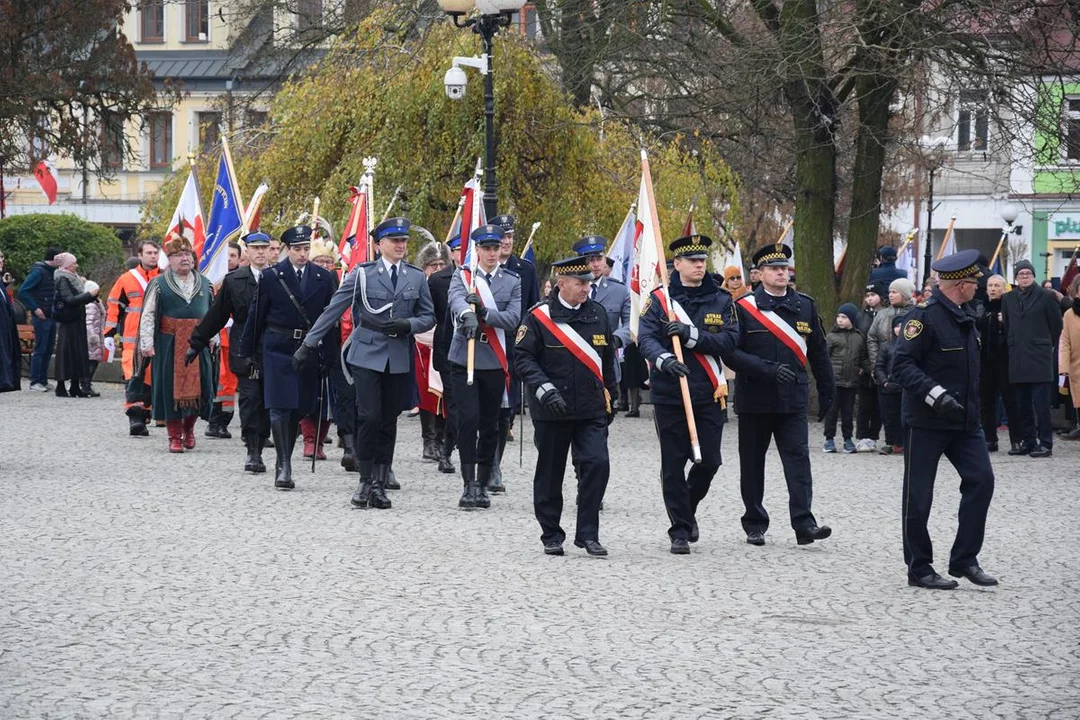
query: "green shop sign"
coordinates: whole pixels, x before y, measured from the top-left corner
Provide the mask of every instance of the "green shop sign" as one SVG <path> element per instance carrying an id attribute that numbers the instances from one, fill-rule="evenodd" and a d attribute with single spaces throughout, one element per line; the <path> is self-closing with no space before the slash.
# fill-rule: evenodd
<path id="1" fill-rule="evenodd" d="M 1058 238 L 1067 237 L 1080 237 L 1080 215 L 1071 215 L 1067 216 L 1061 215 L 1055 215 L 1050 219 L 1053 229 L 1053 233 L 1052 237 Z"/>

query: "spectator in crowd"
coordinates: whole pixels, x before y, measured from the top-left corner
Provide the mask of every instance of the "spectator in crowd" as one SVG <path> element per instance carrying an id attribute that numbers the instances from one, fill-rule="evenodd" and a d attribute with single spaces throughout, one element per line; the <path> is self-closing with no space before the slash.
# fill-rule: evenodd
<path id="1" fill-rule="evenodd" d="M 35 336 L 35 343 L 30 366 L 30 390 L 45 392 L 52 388 L 48 383 L 48 371 L 56 337 L 56 324 L 52 316 L 52 309 L 55 295 L 54 276 L 57 266 L 56 256 L 62 252 L 57 248 L 51 246 L 45 253 L 44 260 L 34 263 L 18 292 L 19 299 L 30 314 Z"/>
<path id="2" fill-rule="evenodd" d="M 844 303 L 839 307 L 834 327 L 827 335 L 826 340 L 836 382 L 836 397 L 824 419 L 824 453 L 836 453 L 835 436 L 838 414 L 841 419 L 841 428 L 843 435 L 843 452 L 856 453 L 856 446 L 852 439 L 854 428 L 853 416 L 857 389 L 865 376 L 870 375 L 870 370 L 865 339 L 855 326 L 858 316 L 858 309 L 853 303 Z"/>
<path id="3" fill-rule="evenodd" d="M 1059 371 L 1063 377 L 1059 378 L 1059 382 L 1067 378 L 1069 390 L 1075 415 L 1080 415 L 1080 275 L 1071 282 L 1068 289 L 1072 307 L 1064 315 L 1059 347 Z M 1080 423 L 1074 422 L 1073 427 L 1063 437 L 1067 440 L 1080 440 Z"/>
<path id="4" fill-rule="evenodd" d="M 869 283 L 875 283 L 882 282 L 887 284 L 897 279 L 902 278 L 907 279 L 907 272 L 896 267 L 897 254 L 896 249 L 890 246 L 882 246 L 878 251 L 879 264 L 872 269 L 869 278 Z"/>
<path id="5" fill-rule="evenodd" d="M 444 384 L 441 372 L 433 367 L 432 358 L 436 327 L 425 332 L 414 335 L 415 344 L 414 361 L 419 403 L 423 460 L 438 461 L 443 455 L 442 445 L 446 430 L 446 409 L 443 403 Z M 433 242 L 422 247 L 416 256 L 416 263 L 429 279 L 435 273 L 449 266 L 451 262 L 450 249 L 446 244 Z M 446 322 L 446 317 L 437 317 L 437 325 Z"/>
<path id="6" fill-rule="evenodd" d="M 750 269 L 749 275 L 750 283 L 750 289 L 751 291 L 757 288 L 761 283 L 761 270 L 755 267 Z"/>
<path id="7" fill-rule="evenodd" d="M 857 327 L 865 336 L 868 335 L 874 319 L 877 313 L 881 309 L 883 302 L 883 296 L 879 294 L 880 287 L 874 283 L 866 286 L 866 292 L 864 296 L 863 308 L 860 312 Z"/>
<path id="8" fill-rule="evenodd" d="M 885 436 L 883 445 L 877 452 L 882 455 L 903 454 L 902 403 L 902 388 L 892 374 L 892 359 L 895 353 L 900 330 L 905 320 L 903 315 L 895 315 L 892 320 L 891 331 L 894 337 L 891 341 L 880 346 L 874 368 L 874 377 L 879 395 L 879 405 Z"/>
<path id="9" fill-rule="evenodd" d="M 888 305 L 877 313 L 867 337 L 867 346 L 871 367 L 875 367 L 880 347 L 893 341 L 892 322 L 895 317 L 904 317 L 914 305 L 914 285 L 906 276 L 890 281 L 884 296 L 888 298 Z M 879 436 L 880 418 L 876 423 L 859 426 L 859 441 L 857 446 L 860 451 L 872 451 L 876 449 L 876 442 Z M 875 398 L 880 403 L 880 395 L 875 391 Z"/>
<path id="10" fill-rule="evenodd" d="M 86 288 L 84 279 L 78 275 L 78 261 L 72 253 L 61 253 L 55 256 L 57 267 L 54 275 L 55 295 L 53 306 L 53 317 L 57 324 L 57 348 L 54 374 L 56 382 L 55 393 L 57 397 L 88 397 L 85 388 L 89 382 L 89 355 L 86 326 L 86 306 L 97 297 L 99 289 L 94 287 L 92 292 Z"/>
<path id="11" fill-rule="evenodd" d="M 999 397 L 1003 402 L 1009 422 L 1010 448 L 1015 449 L 1023 442 L 1012 390 L 1009 379 L 1008 347 L 1004 330 L 1002 308 L 1006 287 L 1006 280 L 1001 275 L 991 275 L 987 281 L 987 299 L 976 322 L 981 341 L 980 386 L 981 420 L 989 452 L 998 451 Z"/>
<path id="12" fill-rule="evenodd" d="M 8 289 L 12 279 L 5 267 L 5 258 L 0 250 L 0 392 L 16 391 L 21 389 L 21 350 L 19 341 L 16 317 Z"/>
<path id="13" fill-rule="evenodd" d="M 727 266 L 724 270 L 722 287 L 729 292 L 734 300 L 738 299 L 749 291 L 743 281 L 742 269 L 734 266 Z"/>
<path id="14" fill-rule="evenodd" d="M 97 397 L 101 394 L 93 390 L 92 381 L 99 364 L 105 360 L 104 339 L 104 326 L 106 319 L 106 308 L 99 298 L 100 286 L 95 282 L 87 280 L 85 284 L 85 290 L 94 294 L 93 299 L 85 307 L 88 354 L 89 366 L 87 380 L 83 387 L 84 392 L 90 397 Z"/>
<path id="15" fill-rule="evenodd" d="M 1008 348 L 1009 380 L 1013 387 L 1019 425 L 1023 440 L 1020 446 L 1009 451 L 1010 455 L 1029 455 L 1036 458 L 1052 456 L 1053 434 L 1051 423 L 1051 403 L 1055 380 L 1055 345 L 1062 331 L 1062 318 L 1057 299 L 1052 292 L 1036 285 L 1034 267 L 1030 261 L 1022 260 L 1013 267 L 1017 287 L 1003 297 L 1002 312 Z"/>

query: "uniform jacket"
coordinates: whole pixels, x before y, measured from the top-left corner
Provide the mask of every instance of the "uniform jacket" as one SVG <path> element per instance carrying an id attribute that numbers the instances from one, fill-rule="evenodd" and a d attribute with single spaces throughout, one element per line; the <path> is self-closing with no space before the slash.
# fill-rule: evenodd
<path id="1" fill-rule="evenodd" d="M 854 388 L 862 385 L 864 380 L 870 376 L 871 368 L 865 339 L 855 327 L 845 330 L 835 326 L 827 335 L 826 340 L 836 385 L 839 387 Z"/>
<path id="2" fill-rule="evenodd" d="M 1027 294 L 1016 288 L 1004 295 L 1002 305 L 1009 360 L 1009 382 L 1014 383 L 1032 383 L 1055 382 L 1057 377 L 1055 346 L 1062 330 L 1062 318 L 1060 308 L 1054 292 L 1033 284 Z"/>
<path id="3" fill-rule="evenodd" d="M 688 379 L 692 403 L 705 404 L 714 402 L 714 388 L 703 366 L 689 353 L 697 352 L 713 356 L 718 360 L 732 352 L 738 339 L 734 305 L 731 295 L 717 284 L 711 275 L 706 275 L 700 288 L 685 288 L 676 272 L 671 278 L 669 289 L 672 298 L 682 306 L 691 320 L 696 331 L 689 342 L 683 344 L 685 365 L 691 370 Z M 665 329 L 668 319 L 659 300 L 661 289 L 656 289 L 647 301 L 641 316 L 638 344 L 643 356 L 651 363 L 650 394 L 655 404 L 682 405 L 682 397 L 679 379 L 658 370 L 656 366 L 658 358 L 673 357 L 673 344 Z"/>
<path id="4" fill-rule="evenodd" d="M 343 312 L 351 306 L 353 330 L 348 341 L 346 362 L 355 367 L 394 374 L 411 373 L 414 364 L 412 335 L 432 329 L 435 325 L 434 309 L 426 276 L 420 268 L 401 261 L 398 266 L 398 280 L 396 289 L 392 284 L 384 263 L 379 259 L 358 266 L 347 275 L 323 313 L 316 322 L 305 343 L 313 348 L 337 322 Z M 410 322 L 410 333 L 391 337 L 377 329 L 384 321 L 405 318 Z M 366 304 L 359 279 L 362 273 L 366 284 Z M 378 314 L 371 312 L 389 304 L 390 308 Z"/>
<path id="5" fill-rule="evenodd" d="M 504 268 L 514 272 L 521 280 L 523 313 L 540 301 L 540 290 L 537 273 L 534 265 L 512 254 L 503 264 Z"/>
<path id="6" fill-rule="evenodd" d="M 30 315 L 39 307 L 47 317 L 51 317 L 55 292 L 54 275 L 56 269 L 42 260 L 34 263 L 19 289 L 18 298 Z"/>
<path id="7" fill-rule="evenodd" d="M 736 304 L 738 342 L 727 363 L 736 371 L 736 394 L 741 396 L 738 413 L 807 413 L 809 403 L 809 375 L 807 369 L 793 352 L 744 309 L 741 301 Z M 771 297 L 760 284 L 753 293 L 760 310 L 773 310 L 800 334 L 806 343 L 808 364 L 814 375 L 819 396 L 824 404 L 830 405 L 835 395 L 835 381 L 826 343 L 825 332 L 814 301 L 810 296 L 788 289 L 784 297 Z M 774 381 L 779 364 L 789 365 L 797 374 L 795 387 L 785 386 Z"/>
<path id="8" fill-rule="evenodd" d="M 234 372 L 245 374 L 245 363 L 238 355 L 250 307 L 259 285 L 250 267 L 245 266 L 229 273 L 225 276 L 210 308 L 192 334 L 190 341 L 190 346 L 199 351 L 209 346 L 210 339 L 218 334 L 226 325 L 230 317 L 234 320 L 228 334 L 229 363 Z M 309 319 L 314 320 L 313 316 L 309 315 Z M 256 354 L 253 348 L 252 357 Z"/>
<path id="9" fill-rule="evenodd" d="M 521 282 L 516 273 L 497 266 L 488 284 L 497 307 L 487 309 L 485 324 L 504 330 L 504 351 L 509 354 L 514 332 L 520 324 L 522 311 L 521 304 Z M 463 313 L 472 312 L 471 306 L 465 301 L 468 291 L 462 271 L 458 269 L 454 274 L 449 287 L 449 313 L 456 328 Z M 491 345 L 492 340 L 481 330 L 476 337 L 474 361 L 475 370 L 497 370 L 502 368 Z M 468 340 L 459 329 L 452 333 L 452 341 L 448 358 L 450 363 L 466 367 Z"/>
<path id="10" fill-rule="evenodd" d="M 1065 313 L 1063 320 L 1063 329 L 1061 335 L 1059 349 L 1059 368 L 1062 373 L 1067 373 L 1069 377 L 1069 384 L 1073 407 L 1080 408 L 1080 300 L 1073 299 L 1071 308 Z"/>
<path id="11" fill-rule="evenodd" d="M 449 266 L 432 274 L 428 279 L 428 284 L 433 303 L 436 325 L 432 348 L 432 367 L 441 372 L 448 370 L 448 358 L 453 332 L 453 326 L 452 321 L 448 314 L 449 302 L 449 288 L 450 282 L 456 272 L 456 268 Z"/>
<path id="12" fill-rule="evenodd" d="M 596 294 L 592 299 L 603 307 L 607 314 L 609 327 L 614 337 L 618 338 L 623 348 L 630 343 L 631 339 L 629 322 L 631 305 L 629 291 L 625 285 L 620 282 L 607 277 L 603 277 L 592 282 L 596 288 Z"/>
<path id="13" fill-rule="evenodd" d="M 297 372 L 292 366 L 292 356 L 301 344 L 301 336 L 329 303 L 337 286 L 336 276 L 312 263 L 305 264 L 302 284 L 297 284 L 295 273 L 287 257 L 281 262 L 264 270 L 249 307 L 238 349 L 230 349 L 241 359 L 261 357 L 262 376 L 264 380 L 264 404 L 267 409 L 294 409 L 309 414 L 317 411 L 319 367 L 317 363 L 310 363 Z M 291 292 L 304 311 L 306 322 L 290 299 L 287 290 Z M 261 354 L 256 353 L 261 343 Z"/>
<path id="14" fill-rule="evenodd" d="M 569 324 L 600 356 L 604 379 L 603 383 L 546 328 L 540 322 L 532 311 L 527 313 L 517 333 L 514 360 L 516 372 L 525 384 L 533 421 L 543 421 L 599 418 L 608 414 L 604 391 L 606 388 L 613 402 L 617 395 L 617 382 L 614 369 L 615 357 L 614 348 L 605 311 L 597 303 L 587 300 L 576 311 L 565 307 L 557 297 L 557 290 L 553 290 L 551 296 L 542 302 L 551 308 L 551 320 Z M 563 418 L 555 418 L 541 405 L 540 398 L 549 387 L 557 388 L 568 408 L 568 413 Z"/>
<path id="15" fill-rule="evenodd" d="M 892 363 L 892 374 L 903 388 L 902 419 L 904 425 L 931 429 L 952 430 L 972 430 L 979 425 L 979 396 L 978 387 L 980 368 L 979 340 L 973 310 L 967 306 L 958 307 L 936 288 L 929 299 L 916 305 L 907 316 L 901 329 Z M 963 423 L 947 420 L 932 409 L 932 405 L 941 392 L 947 392 L 966 409 L 966 419 Z"/>

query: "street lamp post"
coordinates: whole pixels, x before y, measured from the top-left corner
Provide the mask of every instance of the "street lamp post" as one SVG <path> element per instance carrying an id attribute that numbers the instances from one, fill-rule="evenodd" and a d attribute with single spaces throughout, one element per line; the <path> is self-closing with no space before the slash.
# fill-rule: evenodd
<path id="1" fill-rule="evenodd" d="M 499 30 L 510 26 L 513 13 L 519 11 L 524 4 L 524 0 L 438 0 L 440 6 L 451 18 L 455 26 L 461 28 L 470 28 L 481 37 L 484 65 L 479 68 L 484 75 L 485 158 L 484 207 L 488 219 L 497 216 L 497 194 L 496 161 L 497 147 L 494 122 L 495 110 L 493 60 L 493 40 Z M 448 84 L 448 94 L 455 100 L 463 96 L 463 89 L 456 94 L 451 94 Z M 459 64 L 455 58 L 455 68 Z"/>
<path id="2" fill-rule="evenodd" d="M 923 265 L 923 287 L 930 279 L 932 256 L 932 238 L 933 234 L 932 217 L 934 206 L 934 176 L 943 164 L 938 157 L 934 157 L 935 163 L 930 166 L 929 177 L 927 213 L 927 226 Z M 950 143 L 952 139 L 945 137 L 931 138 L 925 135 L 921 138 L 920 145 L 927 151 L 934 152 Z"/>

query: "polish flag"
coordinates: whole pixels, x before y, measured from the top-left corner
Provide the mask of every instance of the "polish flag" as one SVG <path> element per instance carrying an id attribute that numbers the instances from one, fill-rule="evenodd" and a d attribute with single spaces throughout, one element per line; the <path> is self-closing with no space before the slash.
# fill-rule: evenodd
<path id="1" fill-rule="evenodd" d="M 630 283 L 631 305 L 630 326 L 632 337 L 637 338 L 640 321 L 641 306 L 658 284 L 659 264 L 661 260 L 658 253 L 658 242 L 655 229 L 657 225 L 652 216 L 652 210 L 655 206 L 655 201 L 652 197 L 652 186 L 646 150 L 641 150 L 643 169 L 637 205 L 637 218 L 635 224 L 635 258 Z"/>
<path id="2" fill-rule="evenodd" d="M 352 209 L 341 238 L 338 250 L 342 260 L 342 275 L 347 274 L 353 266 L 367 261 L 369 233 L 368 222 L 368 213 L 369 197 L 366 184 L 362 183 L 360 187 L 352 186 L 349 190 Z"/>
<path id="3" fill-rule="evenodd" d="M 205 228 L 194 170 L 191 170 L 170 223 L 166 238 L 175 233 L 188 239 L 192 245 L 196 258 L 201 258 L 206 237 Z M 163 251 L 159 256 L 159 268 L 163 270 L 168 268 L 169 264 L 167 257 Z"/>
<path id="4" fill-rule="evenodd" d="M 57 197 L 58 187 L 56 178 L 51 168 L 44 161 L 40 161 L 35 167 L 33 173 L 43 193 L 47 199 L 50 205 L 55 204 Z"/>

